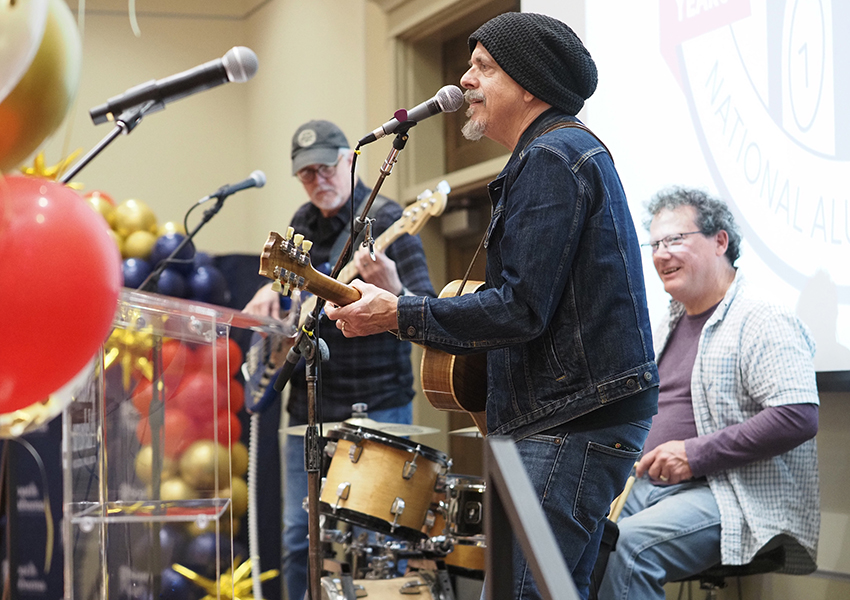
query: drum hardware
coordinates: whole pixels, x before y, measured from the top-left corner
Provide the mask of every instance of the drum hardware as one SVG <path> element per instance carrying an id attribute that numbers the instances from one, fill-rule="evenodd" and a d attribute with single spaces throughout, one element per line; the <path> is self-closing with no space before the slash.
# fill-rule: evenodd
<path id="1" fill-rule="evenodd" d="M 354 443 L 349 449 L 349 458 L 350 462 L 354 463 L 358 462 L 362 453 L 362 447 Z"/>
<path id="2" fill-rule="evenodd" d="M 403 584 L 399 590 L 400 594 L 405 595 L 417 595 L 421 594 L 420 588 L 428 586 L 428 584 L 424 582 L 408 581 Z"/>
<path id="3" fill-rule="evenodd" d="M 325 444 L 324 451 L 327 457 L 331 458 L 335 452 L 337 445 L 336 441 L 331 440 L 327 440 Z"/>
<path id="4" fill-rule="evenodd" d="M 335 513 L 338 510 L 340 501 L 343 501 L 348 499 L 350 492 L 351 484 L 348 482 L 344 482 L 339 484 L 336 494 L 337 496 L 337 501 L 332 508 Z"/>
<path id="5" fill-rule="evenodd" d="M 327 529 L 321 528 L 321 534 L 320 541 L 326 543 L 345 545 L 350 545 L 352 542 L 352 536 L 351 532 L 338 529 Z M 324 517 L 323 514 L 320 519 Z"/>
<path id="6" fill-rule="evenodd" d="M 418 458 L 420 450 L 420 446 L 417 446 L 414 452 L 414 456 L 412 461 L 406 461 L 403 468 L 402 473 L 402 477 L 407 480 L 411 479 L 415 473 L 417 468 L 416 463 L 416 459 Z"/>
<path id="7" fill-rule="evenodd" d="M 396 497 L 392 504 L 390 511 L 395 517 L 392 523 L 391 531 L 395 531 L 395 529 L 398 525 L 397 521 L 399 517 L 404 513 L 405 503 L 403 499 L 399 497 Z"/>

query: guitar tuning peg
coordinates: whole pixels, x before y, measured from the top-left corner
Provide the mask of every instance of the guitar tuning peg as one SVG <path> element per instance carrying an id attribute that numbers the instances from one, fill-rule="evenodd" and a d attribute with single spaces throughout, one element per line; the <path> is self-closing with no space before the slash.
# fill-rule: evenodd
<path id="1" fill-rule="evenodd" d="M 308 240 L 305 239 L 302 244 L 302 250 L 305 252 L 309 252 L 312 247 L 313 243 L 312 241 Z"/>
<path id="2" fill-rule="evenodd" d="M 426 189 L 417 196 L 417 199 L 420 200 L 424 199 L 432 195 L 432 191 L 430 189 Z"/>
<path id="3" fill-rule="evenodd" d="M 290 292 L 290 283 L 287 281 L 283 287 L 282 295 L 288 296 Z"/>
<path id="4" fill-rule="evenodd" d="M 296 247 L 300 246 L 302 243 L 304 239 L 304 235 L 302 234 L 295 234 L 293 238 L 293 242 Z"/>
<path id="5" fill-rule="evenodd" d="M 280 279 L 275 279 L 272 284 L 272 289 L 274 292 L 281 293 L 282 288 Z"/>
<path id="6" fill-rule="evenodd" d="M 292 227 L 288 227 L 285 237 L 286 240 L 290 240 L 293 238 L 294 232 L 294 228 Z"/>

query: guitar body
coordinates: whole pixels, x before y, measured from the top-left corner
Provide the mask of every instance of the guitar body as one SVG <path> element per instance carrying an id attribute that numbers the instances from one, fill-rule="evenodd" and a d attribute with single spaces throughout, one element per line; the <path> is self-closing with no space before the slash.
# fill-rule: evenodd
<path id="1" fill-rule="evenodd" d="M 453 355 L 443 351 L 425 347 L 420 368 L 420 376 L 424 394 L 431 404 L 438 410 L 462 412 L 469 412 L 481 432 L 486 434 L 486 421 L 484 417 L 487 393 L 486 353 L 480 353 L 465 355 Z M 442 298 L 456 296 L 461 280 L 455 280 L 444 287 L 439 296 Z M 477 292 L 485 284 L 479 281 L 468 281 L 462 294 Z"/>

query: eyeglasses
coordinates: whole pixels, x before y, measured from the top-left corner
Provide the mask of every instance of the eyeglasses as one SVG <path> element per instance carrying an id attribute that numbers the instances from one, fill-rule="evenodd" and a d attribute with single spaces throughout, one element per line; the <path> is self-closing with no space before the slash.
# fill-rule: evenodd
<path id="1" fill-rule="evenodd" d="M 662 245 L 670 252 L 675 252 L 682 244 L 686 236 L 696 234 L 702 234 L 702 231 L 691 231 L 693 232 L 688 232 L 670 235 L 663 238 L 657 241 L 641 244 L 641 246 L 651 248 L 653 254 L 657 252 Z"/>
<path id="2" fill-rule="evenodd" d="M 341 157 L 337 159 L 336 163 L 329 165 L 324 164 L 317 167 L 306 167 L 298 171 L 296 175 L 302 183 L 310 183 L 314 181 L 317 174 L 321 176 L 326 180 L 331 178 L 335 175 L 337 167 L 340 161 Z"/>

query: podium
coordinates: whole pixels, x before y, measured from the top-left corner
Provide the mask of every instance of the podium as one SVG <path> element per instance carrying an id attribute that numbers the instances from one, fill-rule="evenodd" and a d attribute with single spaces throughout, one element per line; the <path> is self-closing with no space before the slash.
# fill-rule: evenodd
<path id="1" fill-rule="evenodd" d="M 231 337 L 237 333 L 250 335 L 255 347 L 275 339 L 291 346 L 298 322 L 297 307 L 282 321 L 256 317 L 222 307 L 126 289 L 122 290 L 111 334 L 79 381 L 64 411 L 62 436 L 65 579 L 66 600 L 117 598 L 125 600 L 216 598 L 233 596 L 231 570 L 248 559 L 247 549 L 234 547 L 233 532 L 245 510 L 247 457 L 239 440 L 237 412 L 245 402 L 240 373 L 244 353 Z M 232 586 L 224 595 L 220 586 Z"/>

